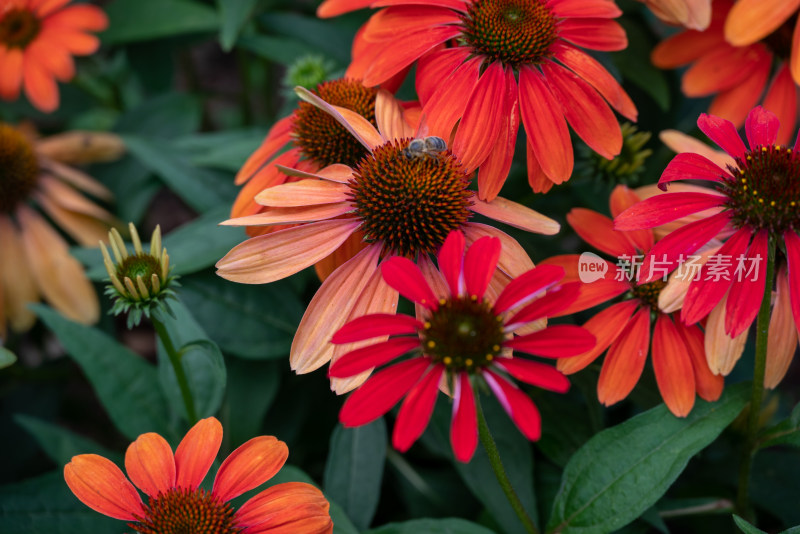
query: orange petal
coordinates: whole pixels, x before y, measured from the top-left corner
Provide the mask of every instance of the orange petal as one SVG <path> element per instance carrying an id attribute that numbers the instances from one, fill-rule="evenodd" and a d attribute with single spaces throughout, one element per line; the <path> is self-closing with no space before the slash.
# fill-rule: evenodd
<path id="1" fill-rule="evenodd" d="M 505 72 L 506 76 L 506 90 L 504 106 L 505 108 L 501 115 L 503 117 L 500 132 L 487 158 L 482 164 L 478 174 L 479 199 L 491 202 L 496 198 L 506 180 L 513 160 L 519 124 L 518 88 L 514 75 L 513 69 L 507 67 Z"/>
<path id="2" fill-rule="evenodd" d="M 221 465 L 216 475 L 213 488 L 213 492 L 221 501 L 226 502 L 246 492 L 259 486 L 274 476 L 282 468 L 288 457 L 289 451 L 285 443 L 272 436 L 260 436 L 251 439 L 240 446 L 229 455 Z"/>
<path id="3" fill-rule="evenodd" d="M 766 86 L 771 66 L 768 59 L 754 67 L 746 79 L 732 87 L 719 93 L 712 101 L 708 113 L 729 120 L 738 126 L 742 125 L 748 113 L 758 102 Z"/>
<path id="4" fill-rule="evenodd" d="M 462 63 L 452 70 L 452 65 L 448 62 L 441 66 L 447 69 L 440 73 L 436 83 L 436 89 L 430 97 L 424 100 L 423 116 L 427 117 L 427 123 L 430 135 L 437 135 L 449 140 L 452 131 L 458 121 L 463 115 L 470 97 L 479 78 L 482 58 L 476 57 Z M 430 69 L 432 72 L 425 72 L 426 77 L 432 78 L 438 74 L 440 69 Z M 453 54 L 456 62 L 462 61 L 462 56 Z M 445 52 L 440 52 L 436 56 L 445 55 Z"/>
<path id="5" fill-rule="evenodd" d="M 248 158 L 235 177 L 235 184 L 240 185 L 248 180 L 274 157 L 278 151 L 292 139 L 290 135 L 296 115 L 292 114 L 276 122 L 269 131 L 261 145 Z"/>
<path id="6" fill-rule="evenodd" d="M 23 70 L 23 81 L 26 95 L 32 104 L 41 111 L 48 112 L 52 112 L 58 107 L 59 101 L 58 89 L 52 74 L 46 71 L 44 67 L 39 63 L 32 60 L 28 61 L 28 53 L 26 50 L 26 57 Z"/>
<path id="7" fill-rule="evenodd" d="M 347 200 L 350 189 L 350 185 L 324 180 L 305 179 L 294 182 L 281 184 L 266 189 L 254 197 L 256 202 L 263 206 L 276 207 L 299 207 L 317 204 L 339 203 Z"/>
<path id="8" fill-rule="evenodd" d="M 333 524 L 329 514 L 329 503 L 318 489 L 309 484 L 298 482 L 288 482 L 273 486 L 259 493 L 241 506 L 236 515 L 237 523 L 244 527 L 247 534 L 294 534 L 298 533 L 309 534 L 330 534 L 333 530 Z"/>
<path id="9" fill-rule="evenodd" d="M 56 309 L 70 319 L 86 324 L 95 323 L 99 317 L 99 304 L 95 290 L 85 275 L 82 265 L 71 256 L 66 242 L 39 214 L 26 207 L 19 207 L 17 214 L 22 230 L 22 240 L 29 267 L 45 299 Z"/>
<path id="10" fill-rule="evenodd" d="M 83 172 L 52 159 L 48 159 L 40 158 L 40 163 L 43 169 L 48 171 L 61 180 L 73 186 L 78 189 L 95 197 L 109 202 L 113 200 L 113 195 L 110 190 L 102 184 Z M 36 147 L 38 151 L 40 143 Z"/>
<path id="11" fill-rule="evenodd" d="M 694 405 L 695 395 L 695 379 L 692 364 L 687 352 L 687 348 L 678 330 L 667 315 L 660 314 L 656 322 L 653 337 L 652 357 L 653 367 L 660 393 L 670 411 L 678 417 L 684 417 L 688 415 Z"/>
<path id="12" fill-rule="evenodd" d="M 281 166 L 292 167 L 298 164 L 300 157 L 300 149 L 291 149 L 277 157 L 272 161 L 258 170 L 247 182 L 239 192 L 231 210 L 231 217 L 237 217 L 257 213 L 262 207 L 255 202 L 255 196 L 266 188 L 273 187 L 285 183 L 288 177 Z"/>
<path id="13" fill-rule="evenodd" d="M 615 230 L 613 220 L 599 213 L 583 208 L 573 208 L 567 215 L 567 220 L 570 225 L 583 240 L 597 249 L 607 253 L 614 257 L 633 256 L 637 253 L 630 241 L 626 238 L 624 232 Z"/>
<path id="14" fill-rule="evenodd" d="M 785 269 L 778 273 L 773 308 L 771 314 L 768 335 L 768 346 L 764 384 L 765 388 L 774 389 L 780 383 L 787 371 L 796 351 L 798 343 L 798 333 L 792 315 L 790 300 L 790 291 Z"/>
<path id="15" fill-rule="evenodd" d="M 704 334 L 697 325 L 685 326 L 680 321 L 676 321 L 675 325 L 680 332 L 686 345 L 688 353 L 690 357 L 694 372 L 695 382 L 695 387 L 698 395 L 705 400 L 711 402 L 718 400 L 722 393 L 724 386 L 724 378 L 720 375 L 714 375 L 709 368 L 705 354 L 704 339 Z"/>
<path id="16" fill-rule="evenodd" d="M 106 29 L 108 25 L 108 18 L 103 10 L 95 6 L 78 4 L 67 7 L 46 17 L 44 24 L 86 31 L 102 31 Z M 39 12 L 42 16 L 51 10 L 40 7 Z M 67 3 L 61 0 L 54 0 L 45 3 L 53 4 L 57 2 L 62 4 Z"/>
<path id="17" fill-rule="evenodd" d="M 254 215 L 245 216 L 226 220 L 218 224 L 224 226 L 258 226 L 286 224 L 306 223 L 329 219 L 351 212 L 354 208 L 348 203 L 335 203 L 309 206 L 282 208 L 270 208 Z"/>
<path id="18" fill-rule="evenodd" d="M 526 145 L 526 152 L 527 168 L 528 182 L 534 193 L 547 193 L 555 184 L 543 171 L 540 164 L 537 159 L 529 139 Z"/>
<path id="19" fill-rule="evenodd" d="M 222 426 L 216 418 L 210 417 L 199 421 L 189 430 L 177 448 L 174 456 L 176 468 L 176 487 L 195 489 L 199 486 L 215 459 L 222 441 L 223 431 Z"/>
<path id="20" fill-rule="evenodd" d="M 682 132 L 675 130 L 664 130 L 659 135 L 659 139 L 668 147 L 673 151 L 677 153 L 695 153 L 703 156 L 710 160 L 717 165 L 724 169 L 729 165 L 735 165 L 735 160 L 724 151 L 715 150 L 705 143 Z"/>
<path id="21" fill-rule="evenodd" d="M 514 278 L 534 268 L 534 264 L 523 247 L 514 238 L 494 227 L 479 223 L 467 223 L 462 228 L 467 244 L 470 245 L 480 238 L 486 236 L 498 238 L 501 243 L 501 255 L 498 261 L 498 269 L 510 277 Z"/>
<path id="22" fill-rule="evenodd" d="M 641 308 L 628 323 L 626 328 L 610 348 L 603 365 L 598 382 L 598 400 L 604 405 L 609 406 L 625 398 L 633 389 L 641 376 L 648 354 L 650 331 L 650 308 Z"/>
<path id="23" fill-rule="evenodd" d="M 96 219 L 110 222 L 114 220 L 113 216 L 107 211 L 94 203 L 63 182 L 46 175 L 39 176 L 39 186 L 41 191 L 51 200 L 65 209 L 86 215 Z"/>
<path id="24" fill-rule="evenodd" d="M 658 44 L 651 53 L 651 61 L 657 67 L 663 69 L 677 68 L 690 63 L 724 45 L 724 39 L 721 29 L 712 27 L 703 32 L 693 31 L 687 31 L 674 35 Z"/>
<path id="25" fill-rule="evenodd" d="M 0 97 L 6 100 L 14 100 L 18 98 L 23 78 L 23 54 L 22 50 L 18 48 L 8 49 L 0 43 L 0 70 L 3 74 L 0 78 Z"/>
<path id="26" fill-rule="evenodd" d="M 641 198 L 631 189 L 624 185 L 618 185 L 613 190 L 609 200 L 610 211 L 613 218 L 617 216 L 631 206 L 641 201 Z M 647 229 L 643 230 L 625 231 L 624 235 L 639 252 L 646 253 L 653 245 L 654 239 L 652 230 Z"/>
<path id="27" fill-rule="evenodd" d="M 717 49 L 705 55 L 695 62 L 684 74 L 682 80 L 682 92 L 688 97 L 700 97 L 733 88 L 738 84 L 744 82 L 761 65 L 770 59 L 763 46 L 752 46 L 745 48 L 734 48 L 729 45 L 722 45 Z"/>
<path id="28" fill-rule="evenodd" d="M 307 224 L 252 238 L 236 246 L 217 263 L 218 274 L 226 279 L 242 283 L 258 284 L 267 283 L 284 278 L 312 265 L 334 251 L 359 227 L 360 221 L 349 219 L 336 219 Z"/>
<path id="29" fill-rule="evenodd" d="M 175 487 L 176 477 L 176 467 L 172 450 L 166 440 L 158 434 L 154 433 L 141 434 L 128 448 L 125 457 L 125 468 L 132 482 L 147 495 L 151 498 L 157 497 L 159 493 L 164 493 L 171 488 Z"/>
<path id="30" fill-rule="evenodd" d="M 391 140 L 412 137 L 414 133 L 411 127 L 405 121 L 403 115 L 403 108 L 393 95 L 384 89 L 380 89 L 376 97 L 375 110 L 375 117 L 379 132 L 384 139 Z"/>
<path id="31" fill-rule="evenodd" d="M 800 5 L 800 0 L 738 0 L 734 5 L 729 14 L 725 23 L 725 39 L 734 46 L 745 46 L 755 42 L 765 37 L 775 30 L 795 13 Z"/>
<path id="32" fill-rule="evenodd" d="M 121 520 L 133 521 L 146 515 L 146 510 L 137 491 L 115 464 L 106 458 L 92 454 L 84 454 L 73 457 L 69 463 L 64 467 L 64 475 L 66 483 L 77 498 L 87 506 L 100 513 Z"/>
<path id="33" fill-rule="evenodd" d="M 364 235 L 362 231 L 356 230 L 345 242 L 330 255 L 317 262 L 314 267 L 318 277 L 322 282 L 340 266 L 356 255 L 360 251 L 368 245 L 364 240 Z"/>
<path id="34" fill-rule="evenodd" d="M 773 112 L 778 117 L 780 125 L 776 142 L 783 145 L 790 143 L 795 132 L 795 125 L 797 121 L 797 87 L 787 64 L 785 62 L 779 69 L 772 81 L 763 100 L 763 108 Z M 793 53 L 793 57 L 800 58 L 800 51 Z"/>
<path id="35" fill-rule="evenodd" d="M 53 25 L 49 25 L 45 22 L 39 35 L 40 40 L 47 41 L 48 46 L 64 48 L 73 55 L 90 55 L 97 51 L 100 45 L 100 41 L 96 36 L 79 31 Z"/>
<path id="36" fill-rule="evenodd" d="M 792 42 L 789 61 L 792 77 L 795 81 L 795 83 L 800 83 L 800 58 L 800 24 L 796 24 L 794 29 Z"/>
<path id="37" fill-rule="evenodd" d="M 278 170 L 287 175 L 292 177 L 318 179 L 342 183 L 347 183 L 353 176 L 353 170 L 349 166 L 342 164 L 333 164 L 318 170 L 310 170 L 310 171 L 287 167 L 276 163 Z M 301 160 L 301 164 L 306 162 L 306 160 Z"/>
<path id="38" fill-rule="evenodd" d="M 360 115 L 350 110 L 329 104 L 316 95 L 301 87 L 297 87 L 295 91 L 301 99 L 324 111 L 330 115 L 354 136 L 360 142 L 371 152 L 375 147 L 383 144 L 384 140 L 379 133 L 372 125 L 369 121 Z"/>
<path id="39" fill-rule="evenodd" d="M 0 256 L 0 284 L 3 288 L 3 309 L 12 329 L 16 331 L 26 331 L 36 322 L 36 315 L 26 306 L 30 303 L 38 301 L 39 297 L 35 282 L 27 262 L 21 238 L 16 227 L 10 218 L 5 215 L 0 215 L 0 248 L 3 252 Z"/>
<path id="40" fill-rule="evenodd" d="M 299 374 L 308 373 L 322 366 L 331 359 L 334 347 L 330 340 L 334 332 L 340 328 L 369 280 L 372 273 L 376 270 L 380 249 L 379 244 L 367 247 L 339 268 L 328 277 L 311 300 L 299 325 L 292 344 L 290 355 L 290 366 Z"/>
<path id="41" fill-rule="evenodd" d="M 48 72 L 57 79 L 65 82 L 71 80 L 75 74 L 75 66 L 72 57 L 66 50 L 53 47 L 48 47 L 45 41 L 39 40 L 34 40 L 29 46 L 26 52 L 26 62 L 29 57 L 39 64 Z"/>
<path id="42" fill-rule="evenodd" d="M 498 196 L 490 203 L 473 197 L 473 204 L 470 210 L 495 220 L 526 231 L 547 235 L 553 235 L 559 232 L 560 226 L 557 222 L 525 206 Z"/>

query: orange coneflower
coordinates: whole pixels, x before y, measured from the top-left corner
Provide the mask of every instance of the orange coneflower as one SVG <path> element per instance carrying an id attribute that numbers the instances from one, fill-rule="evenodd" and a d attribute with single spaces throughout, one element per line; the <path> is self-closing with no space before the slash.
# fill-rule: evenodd
<path id="1" fill-rule="evenodd" d="M 328 502 L 320 491 L 310 484 L 295 482 L 278 484 L 260 492 L 235 509 L 228 501 L 261 485 L 278 473 L 289 455 L 286 444 L 272 436 L 259 436 L 248 441 L 235 450 L 221 465 L 217 472 L 211 492 L 199 487 L 216 457 L 222 440 L 222 427 L 218 420 L 212 417 L 200 421 L 189 430 L 174 453 L 165 439 L 156 433 L 141 434 L 128 448 L 125 457 L 125 467 L 130 481 L 114 463 L 98 454 L 75 455 L 63 470 L 66 483 L 78 499 L 94 510 L 107 516 L 129 522 L 128 526 L 136 532 L 147 534 L 162 534 L 170 532 L 233 534 L 287 533 L 330 534 L 333 528 Z M 143 503 L 136 487 L 148 496 L 148 505 Z"/>
<path id="2" fill-rule="evenodd" d="M 557 368 L 568 375 L 582 370 L 608 349 L 597 386 L 598 398 L 604 405 L 611 405 L 627 397 L 641 377 L 649 353 L 661 396 L 672 413 L 680 417 L 688 415 L 694 404 L 696 394 L 706 400 L 716 400 L 722 394 L 723 378 L 712 374 L 705 357 L 703 331 L 697 326 L 684 326 L 677 314 L 686 285 L 679 276 L 672 276 L 668 282 L 660 278 L 639 286 L 638 261 L 651 250 L 656 239 L 651 230 L 615 231 L 612 219 L 588 209 L 575 208 L 567 216 L 569 224 L 587 243 L 615 258 L 615 263 L 596 257 L 591 258 L 603 270 L 597 270 L 598 278 L 583 285 L 579 299 L 561 314 L 572 313 L 614 300 L 622 295 L 622 300 L 601 311 L 582 325 L 598 338 L 594 349 L 576 357 L 559 360 Z M 625 186 L 616 186 L 610 198 L 610 212 L 615 216 L 639 202 L 639 197 Z M 580 266 L 588 263 L 577 255 L 563 255 L 544 260 L 542 264 L 560 265 L 568 271 L 565 280 L 574 281 L 581 279 Z"/>
<path id="3" fill-rule="evenodd" d="M 468 187 L 475 163 L 468 148 L 459 146 L 449 150 L 437 143 L 435 148 L 426 148 L 424 139 L 413 139 L 416 130 L 406 122 L 401 104 L 385 90 L 379 90 L 376 102 L 377 130 L 363 117 L 349 110 L 330 105 L 306 90 L 297 89 L 302 98 L 329 113 L 367 148 L 367 153 L 354 167 L 336 163 L 311 174 L 283 168 L 284 172 L 301 176 L 306 179 L 267 188 L 255 200 L 268 208 L 262 213 L 230 220 L 224 224 L 239 226 L 293 224 L 297 226 L 250 239 L 231 250 L 217 265 L 219 275 L 241 283 L 266 283 L 286 277 L 314 264 L 332 253 L 355 232 L 362 231 L 364 248 L 330 275 L 312 300 L 299 326 L 290 354 L 291 367 L 298 373 L 310 372 L 346 351 L 348 347 L 334 347 L 329 342 L 332 334 L 349 319 L 368 313 L 389 312 L 396 306 L 397 293 L 382 281 L 378 267 L 381 256 L 396 254 L 414 258 L 423 266 L 430 266 L 428 255 L 437 251 L 450 231 L 461 228 L 470 242 L 484 235 L 498 236 L 505 244 L 499 267 L 505 276 L 515 276 L 531 268 L 532 263 L 518 243 L 506 234 L 487 225 L 468 222 L 475 212 L 528 231 L 554 235 L 560 228 L 556 222 L 519 204 L 498 197 L 490 203 L 478 199 Z M 337 392 L 346 391 L 365 379 L 364 375 L 347 381 L 333 381 Z"/>
<path id="4" fill-rule="evenodd" d="M 32 104 L 42 111 L 51 112 L 59 106 L 59 95 L 56 80 L 64 82 L 71 80 L 76 73 L 72 55 L 86 55 L 94 53 L 99 46 L 99 40 L 88 32 L 102 31 L 108 26 L 106 14 L 97 7 L 84 4 L 65 6 L 70 0 L 3 0 L 0 10 L 0 97 L 12 101 L 19 96 L 20 88 L 24 86 L 26 95 Z"/>
<path id="5" fill-rule="evenodd" d="M 510 167 L 521 117 L 527 136 L 528 179 L 534 191 L 543 192 L 569 179 L 573 168 L 573 152 L 567 123 L 594 150 L 609 160 L 621 151 L 622 133 L 610 106 L 633 121 L 637 117 L 635 106 L 607 69 L 580 49 L 611 51 L 627 47 L 625 31 L 613 19 L 622 13 L 611 0 L 432 0 L 427 2 L 400 0 L 376 13 L 357 34 L 348 75 L 362 78 L 367 85 L 378 85 L 417 61 L 416 86 L 431 133 L 448 140 L 457 124 L 452 147 L 470 152 L 470 162 L 482 167 L 478 178 L 480 199 L 491 200 L 499 193 Z M 370 5 L 385 6 L 384 2 L 357 0 L 326 0 L 318 9 L 319 16 L 331 16 Z"/>
<path id="6" fill-rule="evenodd" d="M 703 30 L 707 28 L 711 19 L 711 0 L 638 0 L 644 2 L 657 17 L 670 24 L 679 25 L 694 30 Z"/>
<path id="7" fill-rule="evenodd" d="M 705 31 L 684 31 L 667 39 L 654 48 L 652 62 L 660 68 L 674 68 L 690 64 L 682 79 L 682 92 L 691 98 L 715 95 L 707 113 L 732 121 L 739 128 L 748 113 L 758 102 L 777 115 L 781 124 L 777 142 L 784 144 L 789 142 L 797 120 L 797 84 L 800 77 L 797 66 L 800 62 L 800 38 L 794 37 L 799 2 L 795 0 L 776 0 L 739 1 L 735 5 L 729 0 L 714 0 L 711 23 Z M 754 5 L 759 13 L 753 17 Z"/>
<path id="8" fill-rule="evenodd" d="M 86 323 L 96 322 L 99 315 L 98 299 L 79 262 L 69 254 L 68 244 L 40 213 L 33 209 L 34 203 L 67 233 L 84 246 L 97 246 L 115 220 L 112 215 L 83 196 L 82 191 L 104 200 L 111 200 L 111 194 L 106 188 L 85 174 L 51 158 L 58 157 L 62 147 L 74 145 L 77 136 L 95 161 L 116 158 L 124 148 L 116 136 L 105 134 L 73 133 L 40 140 L 29 139 L 23 132 L 7 124 L 0 123 L 0 252 L 0 284 L 3 295 L 0 306 L 14 331 L 28 330 L 36 318 L 26 304 L 38 301 L 41 295 L 56 309 L 71 319 Z M 5 323 L 0 321 L 0 338 L 5 333 Z"/>

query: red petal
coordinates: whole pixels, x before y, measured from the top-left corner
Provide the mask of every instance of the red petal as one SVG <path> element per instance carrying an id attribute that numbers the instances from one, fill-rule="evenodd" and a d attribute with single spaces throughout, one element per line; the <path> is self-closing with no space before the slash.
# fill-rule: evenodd
<path id="1" fill-rule="evenodd" d="M 641 198 L 632 190 L 624 185 L 620 184 L 613 189 L 609 201 L 609 205 L 612 218 L 616 218 L 624 211 L 637 203 L 641 202 Z M 652 230 L 646 229 L 644 230 L 629 230 L 625 232 L 625 236 L 634 246 L 638 252 L 648 252 L 653 245 L 654 241 L 654 236 Z"/>
<path id="2" fill-rule="evenodd" d="M 407 451 L 411 446 L 422 434 L 430 419 L 438 392 L 438 386 L 445 369 L 443 365 L 436 365 L 409 391 L 398 413 L 393 433 L 393 446 L 401 452 Z"/>
<path id="3" fill-rule="evenodd" d="M 374 374 L 361 386 L 352 393 L 345 402 L 340 412 L 339 419 L 341 423 L 348 427 L 365 425 L 388 412 L 417 382 L 430 364 L 430 360 L 422 357 L 407 360 L 382 370 Z"/>
<path id="4" fill-rule="evenodd" d="M 333 17 L 352 11 L 368 7 L 375 2 L 372 0 L 324 0 L 317 9 L 317 16 L 321 18 L 328 18 Z"/>
<path id="5" fill-rule="evenodd" d="M 570 18 L 562 21 L 559 27 L 559 37 L 584 48 L 603 51 L 615 51 L 624 50 L 628 44 L 626 33 L 620 24 L 611 20 L 592 18 Z"/>
<path id="6" fill-rule="evenodd" d="M 686 345 L 687 351 L 690 357 L 693 369 L 695 380 L 695 387 L 698 395 L 705 400 L 711 402 L 718 400 L 722 393 L 724 386 L 724 376 L 720 375 L 714 375 L 711 371 L 708 364 L 705 353 L 704 335 L 701 329 L 697 326 L 686 326 L 680 321 L 675 321 L 675 326 L 681 334 Z"/>
<path id="7" fill-rule="evenodd" d="M 432 310 L 437 308 L 437 299 L 418 266 L 408 259 L 403 257 L 395 256 L 381 263 L 381 271 L 385 281 L 405 297 Z"/>
<path id="8" fill-rule="evenodd" d="M 605 359 L 598 382 L 598 399 L 602 404 L 609 406 L 625 398 L 635 386 L 642 372 L 647 358 L 650 333 L 650 308 L 641 308 L 628 324 L 625 330 L 612 345 Z"/>
<path id="9" fill-rule="evenodd" d="M 475 65 L 471 72 L 471 76 L 463 78 L 466 72 L 461 72 L 456 79 L 455 71 L 465 69 L 464 64 L 470 56 L 469 48 L 456 47 L 437 50 L 423 56 L 418 61 L 415 83 L 420 102 L 427 106 L 436 93 L 443 91 L 451 91 L 454 97 L 459 97 L 464 104 L 457 116 L 461 116 L 466 105 L 466 100 L 478 79 L 481 59 L 474 58 L 468 62 Z M 448 100 L 440 98 L 443 103 Z"/>
<path id="10" fill-rule="evenodd" d="M 768 251 L 768 232 L 760 231 L 755 236 L 746 254 L 741 259 L 741 269 L 739 268 L 740 254 L 732 257 L 733 267 L 731 271 L 733 283 L 731 285 L 726 307 L 725 324 L 726 333 L 732 338 L 736 338 L 740 334 L 748 329 L 755 319 L 764 296 L 765 282 L 765 274 Z M 748 273 L 749 267 L 754 265 L 753 274 Z"/>
<path id="11" fill-rule="evenodd" d="M 653 335 L 652 354 L 653 367 L 660 393 L 670 411 L 677 417 L 684 417 L 688 415 L 694 405 L 695 395 L 695 379 L 692 364 L 683 340 L 669 316 L 660 314 L 656 323 Z"/>
<path id="12" fill-rule="evenodd" d="M 737 158 L 744 158 L 747 150 L 733 123 L 727 120 L 711 115 L 702 113 L 697 122 L 699 128 L 713 141 L 732 157 Z"/>
<path id="13" fill-rule="evenodd" d="M 335 378 L 345 378 L 357 375 L 363 372 L 387 363 L 404 354 L 416 348 L 420 348 L 421 341 L 417 336 L 393 338 L 383 342 L 356 349 L 343 355 L 330 366 L 328 376 Z"/>
<path id="14" fill-rule="evenodd" d="M 775 145 L 777 138 L 777 133 L 780 125 L 777 116 L 759 105 L 751 110 L 746 119 L 745 128 L 748 141 L 752 151 L 759 146 L 764 146 Z"/>
<path id="15" fill-rule="evenodd" d="M 187 433 L 175 451 L 176 477 L 176 487 L 185 488 L 194 490 L 199 486 L 215 459 L 220 447 L 223 433 L 222 426 L 216 418 L 211 417 L 198 421 Z"/>
<path id="16" fill-rule="evenodd" d="M 487 370 L 484 377 L 505 410 L 525 437 L 533 442 L 541 438 L 541 418 L 538 410 L 526 394 L 497 374 Z"/>
<path id="17" fill-rule="evenodd" d="M 467 251 L 464 260 L 464 276 L 467 296 L 482 300 L 491 279 L 496 269 L 501 250 L 501 245 L 498 238 L 485 237 L 479 239 L 472 244 Z"/>
<path id="18" fill-rule="evenodd" d="M 431 6 L 415 6 L 401 5 L 378 11 L 373 15 L 365 26 L 363 37 L 366 41 L 374 43 L 380 41 L 393 40 L 400 36 L 418 32 L 422 28 L 433 28 L 460 21 L 457 16 L 452 10 Z"/>
<path id="19" fill-rule="evenodd" d="M 337 344 L 344 344 L 384 336 L 393 335 L 412 334 L 423 328 L 422 323 L 410 316 L 399 314 L 371 314 L 356 318 L 345 324 L 333 335 L 331 342 Z"/>
<path id="20" fill-rule="evenodd" d="M 575 356 L 586 352 L 595 347 L 596 337 L 584 328 L 572 325 L 555 325 L 533 333 L 516 337 L 505 342 L 505 346 L 531 354 L 544 357 L 558 358 Z"/>
<path id="21" fill-rule="evenodd" d="M 667 193 L 648 198 L 628 209 L 615 219 L 615 229 L 620 230 L 634 230 L 644 228 L 653 228 L 698 212 L 721 206 L 726 202 L 727 197 L 721 195 L 689 192 L 681 193 Z"/>
<path id="22" fill-rule="evenodd" d="M 797 89 L 786 62 L 779 69 L 768 89 L 763 100 L 763 106 L 777 115 L 780 122 L 777 138 L 777 142 L 782 145 L 787 145 L 794 130 L 797 118 Z"/>
<path id="23" fill-rule="evenodd" d="M 505 182 L 512 164 L 519 125 L 518 86 L 514 77 L 513 68 L 506 67 L 506 89 L 505 110 L 503 114 L 504 120 L 498 137 L 488 157 L 481 166 L 478 175 L 479 196 L 482 200 L 491 201 L 496 197 Z"/>
<path id="24" fill-rule="evenodd" d="M 666 185 L 661 185 L 671 181 L 697 179 L 717 182 L 727 177 L 730 177 L 730 174 L 704 156 L 693 153 L 680 153 L 675 156 L 666 167 L 659 180 L 659 186 L 662 190 L 666 190 Z"/>
<path id="25" fill-rule="evenodd" d="M 787 230 L 783 235 L 785 243 L 788 268 L 789 292 L 793 317 L 799 333 L 800 331 L 800 237 L 792 230 Z"/>
<path id="26" fill-rule="evenodd" d="M 611 18 L 615 18 L 622 15 L 622 11 L 616 5 L 612 0 L 592 0 L 590 3 L 585 0 L 559 0 L 548 2 L 548 6 L 556 16 L 565 18 L 582 17 Z"/>
<path id="27" fill-rule="evenodd" d="M 503 290 L 495 302 L 493 310 L 498 314 L 515 307 L 534 297 L 540 292 L 549 288 L 561 280 L 564 276 L 564 268 L 559 266 L 551 265 L 541 265 L 513 279 Z"/>
<path id="28" fill-rule="evenodd" d="M 456 459 L 461 462 L 469 462 L 472 457 L 477 446 L 478 436 L 476 420 L 477 416 L 474 396 L 468 373 L 459 373 L 455 387 L 452 419 L 450 431 L 450 439 Z"/>
<path id="29" fill-rule="evenodd" d="M 545 317 L 554 317 L 564 313 L 563 311 L 574 304 L 581 292 L 583 284 L 579 282 L 572 282 L 557 286 L 549 290 L 546 295 L 530 303 L 511 318 L 506 321 L 507 329 L 514 330 L 520 325 L 529 323 Z"/>
<path id="30" fill-rule="evenodd" d="M 438 254 L 438 260 L 439 270 L 446 280 L 452 296 L 461 295 L 463 291 L 464 283 L 462 278 L 464 257 L 465 239 L 464 234 L 459 231 L 452 231 L 447 237 Z"/>
<path id="31" fill-rule="evenodd" d="M 441 27 L 427 28 L 421 31 L 409 34 L 392 41 L 386 41 L 374 46 L 379 47 L 385 47 L 372 63 L 364 74 L 363 84 L 367 86 L 377 85 L 387 80 L 405 68 L 425 53 L 440 44 L 460 34 L 461 29 L 453 26 L 443 26 Z"/>
<path id="32" fill-rule="evenodd" d="M 636 254 L 636 250 L 630 242 L 621 231 L 616 231 L 612 220 L 606 216 L 591 210 L 580 208 L 573 208 L 567 215 L 567 220 L 570 225 L 583 240 L 597 249 L 615 257 L 632 256 Z"/>
<path id="33" fill-rule="evenodd" d="M 522 358 L 513 357 L 515 358 L 499 358 L 495 361 L 495 365 L 504 369 L 515 378 L 525 383 L 555 392 L 564 393 L 569 389 L 570 383 L 566 376 L 552 366 Z"/>

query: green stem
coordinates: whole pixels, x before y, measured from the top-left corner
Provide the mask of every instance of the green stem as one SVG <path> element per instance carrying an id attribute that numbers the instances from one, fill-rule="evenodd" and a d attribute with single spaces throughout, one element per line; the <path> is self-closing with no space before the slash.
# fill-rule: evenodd
<path id="1" fill-rule="evenodd" d="M 490 464 L 503 491 L 510 504 L 526 530 L 530 534 L 538 534 L 538 530 L 529 516 L 512 486 L 503 466 L 495 441 L 491 435 L 483 412 L 477 392 L 475 396 L 478 425 L 479 438 L 487 454 Z"/>
<path id="2" fill-rule="evenodd" d="M 192 426 L 198 421 L 191 392 L 188 383 L 184 368 L 183 368 L 180 355 L 175 348 L 163 322 L 152 315 L 151 320 L 173 367 L 189 421 Z"/>
<path id="3" fill-rule="evenodd" d="M 766 362 L 771 299 L 775 266 L 775 240 L 770 237 L 768 247 L 768 255 L 767 259 L 765 289 L 757 319 L 757 331 L 752 390 L 747 426 L 747 432 L 744 447 L 742 461 L 740 465 L 736 507 L 737 512 L 743 517 L 747 517 L 748 497 L 750 474 L 753 458 L 757 449 L 757 437 L 761 404 L 763 399 Z"/>

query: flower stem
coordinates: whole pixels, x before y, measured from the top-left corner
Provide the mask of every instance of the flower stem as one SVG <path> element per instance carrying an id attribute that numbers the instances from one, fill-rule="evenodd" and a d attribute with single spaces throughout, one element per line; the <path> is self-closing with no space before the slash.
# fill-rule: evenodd
<path id="1" fill-rule="evenodd" d="M 475 394 L 479 438 L 487 454 L 490 464 L 503 491 L 510 504 L 526 530 L 530 534 L 538 534 L 538 531 L 532 520 L 524 508 L 518 496 L 514 490 L 504 468 L 495 442 L 490 433 L 480 402 L 479 395 Z"/>
<path id="2" fill-rule="evenodd" d="M 184 368 L 183 368 L 180 355 L 175 348 L 163 322 L 152 315 L 151 320 L 173 367 L 189 421 L 192 426 L 198 421 L 191 392 L 188 383 Z"/>
<path id="3" fill-rule="evenodd" d="M 771 298 L 775 266 L 775 250 L 776 244 L 774 238 L 770 237 L 768 247 L 765 288 L 759 312 L 757 318 L 757 331 L 752 390 L 747 426 L 747 432 L 744 447 L 742 461 L 740 465 L 736 507 L 737 512 L 743 517 L 747 517 L 748 491 L 752 461 L 757 449 L 757 437 L 760 412 L 764 390 L 764 382 L 766 363 Z"/>

